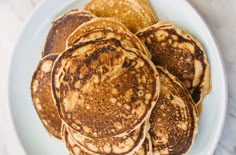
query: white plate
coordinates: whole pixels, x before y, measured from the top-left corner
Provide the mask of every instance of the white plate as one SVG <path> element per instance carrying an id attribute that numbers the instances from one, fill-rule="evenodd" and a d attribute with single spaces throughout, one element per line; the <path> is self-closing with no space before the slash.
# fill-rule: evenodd
<path id="1" fill-rule="evenodd" d="M 14 51 L 12 61 L 9 77 L 9 102 L 12 116 L 16 131 L 23 148 L 28 155 L 66 155 L 67 152 L 64 146 L 61 142 L 50 137 L 47 133 L 39 119 L 31 101 L 30 92 L 30 85 L 31 77 L 35 68 L 41 57 L 41 50 L 44 45 L 44 41 L 52 20 L 62 13 L 70 9 L 79 7 L 82 8 L 89 0 L 49 0 L 47 1 L 43 1 L 40 6 L 36 9 L 31 17 L 26 24 L 22 33 L 19 38 Z M 199 124 L 199 133 L 191 150 L 188 155 L 209 155 L 213 153 L 217 144 L 223 127 L 226 110 L 227 100 L 227 88 L 224 70 L 219 50 L 207 26 L 199 15 L 186 1 L 182 0 L 175 1 L 173 0 L 151 0 L 152 5 L 159 19 L 169 20 L 190 32 L 201 41 L 207 53 L 211 65 L 212 87 L 212 91 L 205 99 L 202 113 Z"/>

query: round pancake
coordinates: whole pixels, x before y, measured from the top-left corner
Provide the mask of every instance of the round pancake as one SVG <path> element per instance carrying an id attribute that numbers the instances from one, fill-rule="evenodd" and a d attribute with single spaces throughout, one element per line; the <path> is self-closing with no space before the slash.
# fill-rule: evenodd
<path id="1" fill-rule="evenodd" d="M 192 100 L 191 96 L 185 87 L 176 77 L 171 74 L 165 69 L 161 67 L 156 67 L 159 73 L 161 86 L 160 94 L 159 98 L 151 115 L 150 120 L 150 124 L 151 126 L 149 132 L 151 136 L 152 140 L 152 146 L 154 154 L 169 154 L 173 155 L 186 153 L 190 148 L 194 141 L 198 128 L 198 124 L 197 110 L 193 101 Z"/>
<path id="2" fill-rule="evenodd" d="M 145 44 L 151 53 L 153 62 L 158 66 L 162 66 L 166 68 L 174 75 L 184 83 L 186 87 L 189 91 L 195 103 L 198 104 L 202 101 L 203 97 L 207 95 L 211 88 L 209 64 L 204 50 L 199 42 L 189 34 L 171 23 L 169 22 L 163 21 L 144 29 L 137 33 L 137 35 Z"/>
<path id="3" fill-rule="evenodd" d="M 110 17 L 115 19 L 119 21 L 125 25 L 130 31 L 134 33 L 144 28 L 152 25 L 157 22 L 156 18 L 153 12 L 140 0 L 111 0 L 113 1 L 107 0 L 91 0 L 85 7 L 85 9 L 91 12 L 97 16 L 100 17 Z"/>
<path id="4" fill-rule="evenodd" d="M 141 147 L 138 151 L 133 154 L 135 155 L 152 155 L 153 154 L 152 149 L 152 144 L 150 135 L 149 132 L 146 136 L 146 137 Z"/>
<path id="5" fill-rule="evenodd" d="M 81 150 L 80 148 L 76 143 L 72 137 L 69 133 L 67 129 L 65 124 L 63 122 L 61 131 L 62 137 L 62 139 L 65 144 L 68 151 L 70 155 L 91 155 Z"/>
<path id="6" fill-rule="evenodd" d="M 114 136 L 126 134 L 138 128 L 149 116 L 158 98 L 159 91 L 160 87 L 159 82 L 158 73 L 153 63 L 147 57 L 136 50 L 127 50 L 121 45 L 120 41 L 113 38 L 113 39 L 102 40 L 97 39 L 93 41 L 83 42 L 79 42 L 71 48 L 66 51 L 59 56 L 54 65 L 52 75 L 52 85 L 53 95 L 56 102 L 59 113 L 62 119 L 73 129 L 88 137 L 95 138 L 100 138 L 110 136 Z"/>
<path id="7" fill-rule="evenodd" d="M 110 154 L 114 155 L 127 154 L 132 155 L 141 147 L 144 142 L 147 133 L 150 127 L 149 123 L 147 120 L 145 123 L 141 125 L 141 127 L 122 137 L 115 137 L 93 138 L 89 138 L 82 135 L 71 128 L 68 127 L 67 129 L 72 137 L 81 149 L 85 152 L 87 152 L 91 154 L 97 154 L 110 155 Z"/>
<path id="8" fill-rule="evenodd" d="M 78 27 L 69 37 L 67 41 L 67 47 L 71 46 L 77 42 L 79 41 L 88 40 L 92 40 L 98 38 L 104 37 L 109 38 L 116 38 L 122 42 L 123 46 L 126 46 L 126 48 L 136 48 L 146 55 L 151 58 L 151 57 L 150 53 L 139 39 L 126 28 L 123 24 L 116 20 L 109 18 L 95 18 L 85 23 Z"/>
<path id="9" fill-rule="evenodd" d="M 40 119 L 45 127 L 49 133 L 51 135 L 59 139 L 61 139 L 61 119 L 60 119 L 56 108 L 54 104 L 52 96 L 50 83 L 51 77 L 51 72 L 52 66 L 54 62 L 58 55 L 56 54 L 50 54 L 42 59 L 39 63 L 33 75 L 31 83 L 31 94 L 33 103 L 36 110 Z"/>
<path id="10" fill-rule="evenodd" d="M 66 41 L 69 36 L 77 27 L 83 23 L 88 21 L 95 17 L 95 15 L 94 15 L 89 12 L 85 10 L 79 9 L 75 9 L 70 11 L 69 11 L 54 21 L 51 25 L 51 27 L 46 39 L 45 45 L 43 50 L 42 55 L 43 57 L 51 53 L 60 53 L 65 50 L 66 46 Z"/>

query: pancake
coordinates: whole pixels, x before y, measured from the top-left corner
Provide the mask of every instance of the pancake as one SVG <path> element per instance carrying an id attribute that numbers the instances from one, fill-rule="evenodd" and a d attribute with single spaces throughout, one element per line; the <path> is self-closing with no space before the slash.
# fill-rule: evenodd
<path id="1" fill-rule="evenodd" d="M 69 37 L 67 41 L 67 47 L 71 46 L 77 42 L 79 41 L 90 40 L 103 37 L 110 38 L 115 38 L 119 39 L 126 48 L 136 48 L 149 57 L 151 57 L 150 53 L 139 39 L 126 28 L 123 24 L 116 20 L 109 18 L 95 18 L 85 23 L 78 27 Z"/>
<path id="2" fill-rule="evenodd" d="M 142 2 L 148 6 L 152 6 L 150 4 L 150 1 L 148 0 L 141 0 Z"/>
<path id="3" fill-rule="evenodd" d="M 203 103 L 202 102 L 200 103 L 196 106 L 197 108 L 198 116 L 199 118 L 201 114 L 203 109 Z"/>
<path id="4" fill-rule="evenodd" d="M 148 133 L 141 147 L 138 151 L 133 154 L 136 155 L 152 155 L 153 154 L 152 149 L 152 144 L 150 134 Z"/>
<path id="5" fill-rule="evenodd" d="M 52 96 L 50 83 L 51 77 L 51 72 L 52 66 L 54 62 L 58 55 L 56 54 L 50 54 L 42 59 L 39 63 L 33 75 L 31 83 L 31 94 L 33 103 L 36 110 L 40 119 L 47 130 L 49 134 L 59 139 L 61 139 L 61 119 L 60 119 L 56 108 L 54 104 Z"/>
<path id="6" fill-rule="evenodd" d="M 127 134 L 141 126 L 149 116 L 158 98 L 159 90 L 160 87 L 159 82 L 158 73 L 153 63 L 147 57 L 136 50 L 127 50 L 121 45 L 120 41 L 113 38 L 105 40 L 99 39 L 93 41 L 83 42 L 79 42 L 59 56 L 54 65 L 52 75 L 52 88 L 54 98 L 57 104 L 57 108 L 62 119 L 72 128 L 86 137 L 97 138 L 101 138 L 109 136 L 122 136 Z"/>
<path id="7" fill-rule="evenodd" d="M 80 148 L 76 143 L 72 137 L 69 133 L 67 129 L 65 124 L 62 124 L 62 131 L 61 129 L 62 139 L 63 141 L 66 146 L 67 149 L 69 153 L 69 155 L 91 155 L 81 150 Z"/>
<path id="8" fill-rule="evenodd" d="M 62 135 L 62 139 L 65 144 L 68 151 L 70 155 L 90 155 L 90 154 L 82 150 L 80 145 L 78 145 L 76 141 L 73 137 L 74 136 L 68 131 L 72 129 L 65 124 L 63 124 L 62 127 L 62 132 L 61 130 Z M 145 139 L 141 147 L 138 151 L 133 154 L 135 155 L 151 155 L 152 153 L 152 151 L 151 138 L 149 134 L 147 134 Z M 145 133 L 143 133 L 139 135 L 139 141 L 138 143 L 142 142 L 144 134 Z M 121 147 L 119 146 L 116 147 L 116 149 L 113 145 L 114 150 L 116 150 Z M 139 147 L 136 143 L 136 148 L 132 150 L 135 150 Z M 124 144 L 121 144 L 121 146 L 126 147 L 128 146 L 124 146 Z M 130 152 L 127 154 L 132 154 L 133 152 L 134 151 Z M 146 125 L 149 125 L 149 124 L 146 120 Z M 119 143 L 114 143 L 114 145 L 117 145 Z M 103 140 L 102 143 L 100 140 L 100 144 L 102 144 L 103 144 Z M 91 154 L 96 154 L 93 152 L 91 152 Z M 82 136 L 84 138 L 81 134 L 79 137 L 79 138 Z M 147 128 L 148 130 L 150 126 Z M 141 126 L 144 127 L 144 126 L 145 125 Z M 145 132 L 147 131 L 145 130 L 144 130 Z M 133 141 L 133 140 L 134 139 L 130 140 Z M 106 140 L 105 143 L 107 142 Z M 77 138 L 78 140 L 78 137 Z M 91 148 L 91 145 L 90 146 Z M 121 148 L 122 150 L 122 147 Z"/>
<path id="9" fill-rule="evenodd" d="M 42 55 L 43 57 L 51 53 L 60 53 L 65 50 L 66 46 L 66 41 L 70 34 L 80 25 L 85 22 L 86 22 L 95 17 L 96 16 L 87 11 L 80 9 L 75 9 L 70 11 L 69 11 L 54 21 L 51 25 L 51 27 L 46 39 L 45 45 L 43 50 Z"/>
<path id="10" fill-rule="evenodd" d="M 200 43 L 194 38 L 191 35 L 169 22 L 162 21 L 145 29 L 144 29 L 137 33 L 137 35 L 145 44 L 151 53 L 153 62 L 158 66 L 162 66 L 166 68 L 174 75 L 184 83 L 186 87 L 189 91 L 195 103 L 197 104 L 201 103 L 203 97 L 207 95 L 211 88 L 210 75 L 209 64 L 204 50 Z"/>
<path id="11" fill-rule="evenodd" d="M 91 154 L 96 154 L 111 155 L 109 154 L 115 155 L 119 155 L 123 154 L 132 155 L 141 147 L 144 142 L 147 133 L 150 127 L 149 123 L 147 120 L 141 127 L 122 137 L 114 137 L 94 138 L 89 138 L 85 137 L 71 128 L 68 127 L 67 129 L 72 137 L 81 149 L 85 152 L 87 152 Z"/>
<path id="12" fill-rule="evenodd" d="M 198 128 L 198 124 L 197 110 L 193 101 L 192 100 L 191 96 L 185 87 L 176 77 L 171 74 L 165 69 L 161 67 L 156 67 L 159 73 L 161 86 L 160 95 L 150 118 L 150 124 L 151 126 L 149 132 L 151 136 L 152 140 L 152 146 L 154 154 L 168 154 L 173 155 L 186 153 L 190 148 L 194 141 Z"/>
<path id="13" fill-rule="evenodd" d="M 149 7 L 144 4 L 141 0 L 92 0 L 85 6 L 85 10 L 87 10 L 99 17 L 111 17 L 117 20 L 118 20 L 126 26 L 130 31 L 134 33 L 144 28 L 152 25 L 156 23 L 157 22 L 156 18 L 154 14 L 149 8 Z"/>
<path id="14" fill-rule="evenodd" d="M 152 12 L 154 12 L 153 8 L 151 4 L 150 0 L 141 0 L 145 5 L 149 7 Z"/>

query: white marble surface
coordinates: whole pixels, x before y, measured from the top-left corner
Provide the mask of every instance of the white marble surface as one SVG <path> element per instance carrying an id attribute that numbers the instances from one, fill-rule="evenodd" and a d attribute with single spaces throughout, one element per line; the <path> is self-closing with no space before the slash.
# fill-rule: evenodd
<path id="1" fill-rule="evenodd" d="M 216 150 L 215 155 L 236 155 L 236 83 L 234 80 L 236 76 L 236 51 L 236 0 L 189 0 L 190 2 L 203 16 L 215 35 L 221 49 L 226 68 L 229 85 L 229 101 L 226 121 L 223 133 L 220 141 Z M 9 62 L 6 58 L 11 57 L 13 47 L 17 37 L 20 32 L 27 17 L 31 14 L 33 10 L 36 6 L 41 0 L 0 0 L 0 76 L 7 76 L 6 70 L 8 70 Z M 4 117 L 7 112 L 7 103 L 0 101 L 0 155 L 14 155 L 12 149 L 18 148 L 10 145 L 11 140 L 15 138 L 15 135 L 8 134 L 11 129 L 7 126 L 10 126 L 10 118 Z M 0 100 L 4 95 L 8 95 L 5 89 L 6 86 L 5 81 L 0 81 Z"/>

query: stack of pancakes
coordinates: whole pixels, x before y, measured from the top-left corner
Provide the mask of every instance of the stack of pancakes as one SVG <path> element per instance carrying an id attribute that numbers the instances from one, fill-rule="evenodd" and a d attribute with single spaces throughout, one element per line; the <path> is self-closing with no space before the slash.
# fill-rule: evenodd
<path id="1" fill-rule="evenodd" d="M 209 63 L 203 47 L 193 36 L 167 21 L 157 21 L 149 2 L 145 0 L 92 0 L 82 9 L 76 9 L 67 12 L 53 22 L 49 31 L 42 54 L 42 58 L 34 73 L 31 84 L 32 99 L 38 115 L 49 134 L 63 141 L 70 155 L 88 155 L 99 154 L 110 155 L 127 154 L 132 155 L 171 154 L 175 155 L 184 154 L 191 148 L 198 130 L 198 119 L 200 115 L 199 107 L 211 88 Z"/>

